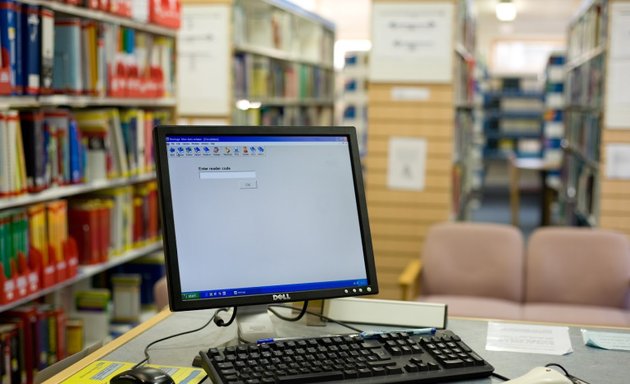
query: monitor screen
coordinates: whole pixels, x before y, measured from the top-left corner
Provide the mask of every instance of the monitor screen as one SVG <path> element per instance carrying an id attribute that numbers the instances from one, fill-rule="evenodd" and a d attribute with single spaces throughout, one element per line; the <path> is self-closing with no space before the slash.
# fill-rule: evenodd
<path id="1" fill-rule="evenodd" d="M 155 128 L 155 143 L 170 305 L 172 310 L 188 310 L 376 294 L 378 290 L 355 129 L 348 127 L 308 127 L 160 126 Z"/>

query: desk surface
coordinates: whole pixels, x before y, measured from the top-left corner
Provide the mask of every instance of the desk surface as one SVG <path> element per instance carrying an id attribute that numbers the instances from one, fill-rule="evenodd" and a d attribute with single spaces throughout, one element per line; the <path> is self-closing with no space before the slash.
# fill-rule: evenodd
<path id="1" fill-rule="evenodd" d="M 570 327 L 570 336 L 574 352 L 565 356 L 486 351 L 485 347 L 488 321 L 467 319 L 450 319 L 448 328 L 458 334 L 471 347 L 495 367 L 495 372 L 512 379 L 528 372 L 531 368 L 553 362 L 562 365 L 572 374 L 591 383 L 619 384 L 628 382 L 630 356 L 629 352 L 603 350 L 587 347 L 583 343 L 579 327 Z M 214 311 L 179 312 L 171 314 L 165 311 L 67 369 L 45 382 L 45 384 L 61 382 L 84 366 L 95 360 L 104 360 L 138 362 L 144 359 L 143 349 L 148 343 L 166 336 L 191 329 L 197 328 L 207 322 Z M 149 350 L 150 362 L 168 365 L 189 366 L 196 353 L 211 346 L 224 344 L 235 338 L 236 327 L 218 328 L 212 324 L 201 331 L 171 339 L 155 345 Z M 324 327 L 307 327 L 301 323 L 284 322 L 274 317 L 273 320 L 278 336 L 315 336 L 325 334 L 337 334 L 350 333 L 347 329 L 332 323 Z M 487 378 L 482 380 L 468 381 L 461 383 L 493 383 L 501 381 L 493 378 Z M 614 329 L 615 332 L 630 333 L 630 329 Z M 373 326 L 362 326 L 366 329 L 377 328 Z M 589 329 L 597 329 L 592 327 L 582 327 Z"/>

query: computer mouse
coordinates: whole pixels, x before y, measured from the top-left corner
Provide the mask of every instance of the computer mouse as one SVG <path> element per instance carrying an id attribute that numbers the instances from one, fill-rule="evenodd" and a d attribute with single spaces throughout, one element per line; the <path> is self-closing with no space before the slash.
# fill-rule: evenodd
<path id="1" fill-rule="evenodd" d="M 557 371 L 548 367 L 537 367 L 534 368 L 524 375 L 506 382 L 504 383 L 517 384 L 574 384 L 569 378 Z"/>
<path id="2" fill-rule="evenodd" d="M 156 368 L 145 366 L 141 366 L 122 372 L 115 376 L 110 380 L 110 384 L 175 384 L 174 380 L 165 372 Z"/>

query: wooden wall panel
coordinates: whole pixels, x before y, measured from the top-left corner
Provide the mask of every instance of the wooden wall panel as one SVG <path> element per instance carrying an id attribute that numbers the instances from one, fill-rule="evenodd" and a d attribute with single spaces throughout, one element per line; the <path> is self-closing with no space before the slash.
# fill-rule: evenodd
<path id="1" fill-rule="evenodd" d="M 444 125 L 428 122 L 406 122 L 393 122 L 389 119 L 378 120 L 377 118 L 371 121 L 374 126 L 370 126 L 370 137 L 374 139 L 392 136 L 416 136 L 431 137 L 437 139 L 453 140 L 453 129 L 444 129 Z"/>

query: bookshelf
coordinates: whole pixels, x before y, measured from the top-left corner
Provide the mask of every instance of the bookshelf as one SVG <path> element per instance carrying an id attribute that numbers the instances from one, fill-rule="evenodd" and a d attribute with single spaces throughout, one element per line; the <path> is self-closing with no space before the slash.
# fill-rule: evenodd
<path id="1" fill-rule="evenodd" d="M 474 22 L 469 12 L 469 1 L 414 1 L 396 2 L 376 0 L 372 2 L 372 36 L 379 37 L 373 39 L 368 89 L 368 125 L 367 154 L 364 161 L 367 199 L 381 298 L 399 299 L 398 276 L 409 262 L 419 257 L 426 232 L 432 224 L 455 218 L 464 212 L 470 184 L 467 180 L 471 171 L 466 162 L 473 150 L 468 139 L 472 131 L 473 97 L 472 69 L 474 65 Z M 403 48 L 419 38 L 431 53 L 430 57 L 424 57 L 420 51 L 410 54 Z M 405 26 L 432 25 L 438 30 L 410 36 Z M 413 173 L 405 179 L 405 168 Z M 415 164 L 424 163 L 425 167 L 417 168 Z"/>
<path id="2" fill-rule="evenodd" d="M 566 131 L 563 141 L 564 159 L 560 197 L 563 218 L 565 223 L 572 225 L 598 226 L 630 234 L 630 213 L 627 194 L 630 190 L 630 176 L 627 171 L 627 160 L 630 153 L 630 102 L 622 96 L 627 93 L 627 76 L 622 75 L 630 70 L 630 64 L 624 47 L 628 30 L 627 15 L 630 10 L 630 2 L 596 0 L 585 3 L 570 25 L 568 32 L 567 72 L 566 87 L 567 104 L 565 110 Z"/>
<path id="3" fill-rule="evenodd" d="M 73 298 L 70 294 L 61 303 L 57 298 L 77 284 L 89 287 L 89 279 L 106 271 L 161 249 L 157 213 L 157 198 L 151 136 L 153 124 L 174 122 L 176 106 L 174 60 L 177 30 L 160 23 L 176 26 L 167 14 L 158 21 L 148 1 L 143 13 L 137 14 L 126 8 L 94 9 L 66 3 L 34 0 L 6 1 L 0 14 L 0 36 L 8 28 L 13 28 L 13 40 L 0 40 L 3 50 L 7 49 L 17 60 L 0 64 L 0 250 L 2 270 L 0 274 L 0 322 L 6 323 L 14 313 L 27 307 L 49 308 L 62 316 L 49 319 L 56 324 L 59 340 L 65 335 L 64 318 L 73 316 Z M 25 371 L 26 382 L 32 382 L 33 370 L 54 363 L 67 355 L 63 349 L 58 349 L 37 367 L 18 361 L 16 366 Z M 91 261 L 86 254 L 95 252 L 97 242 L 101 258 Z M 88 2 L 94 7 L 103 2 Z M 10 332 L 1 337 L 13 337 Z"/>
<path id="4" fill-rule="evenodd" d="M 193 124 L 215 122 L 239 125 L 331 125 L 334 121 L 334 84 L 333 49 L 335 30 L 332 23 L 285 0 L 184 0 L 183 5 L 183 23 L 178 45 L 181 52 L 178 56 L 179 79 L 178 110 L 180 121 Z"/>
<path id="5" fill-rule="evenodd" d="M 359 149 L 362 158 L 366 152 L 367 131 L 368 127 L 367 114 L 367 83 L 369 51 L 350 51 L 345 53 L 344 62 L 344 66 L 341 72 L 340 81 L 340 96 L 337 103 L 339 114 L 337 121 L 343 126 L 352 126 L 356 128 L 359 142 Z"/>
<path id="6" fill-rule="evenodd" d="M 544 135 L 543 157 L 545 162 L 558 164 L 557 168 L 549 170 L 546 180 L 547 185 L 553 189 L 558 190 L 560 185 L 560 173 L 563 154 L 561 143 L 564 135 L 565 79 L 566 52 L 553 52 L 549 58 L 545 70 L 543 131 Z"/>

